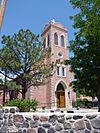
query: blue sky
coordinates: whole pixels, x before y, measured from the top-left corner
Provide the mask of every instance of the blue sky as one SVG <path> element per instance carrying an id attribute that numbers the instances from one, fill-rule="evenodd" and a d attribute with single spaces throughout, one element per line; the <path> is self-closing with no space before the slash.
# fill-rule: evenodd
<path id="1" fill-rule="evenodd" d="M 72 27 L 73 22 L 69 18 L 69 16 L 74 15 L 76 12 L 76 10 L 72 8 L 72 6 L 69 2 L 69 0 L 8 0 L 7 2 L 6 9 L 3 22 L 2 28 L 0 36 L 0 40 L 1 42 L 1 37 L 3 34 L 7 35 L 11 35 L 14 33 L 18 32 L 18 30 L 22 28 L 25 29 L 30 29 L 33 33 L 37 34 L 41 34 L 41 32 L 45 24 L 47 24 L 50 20 L 55 19 L 55 21 L 60 22 L 66 27 L 67 27 L 68 31 L 68 37 L 69 41 L 73 39 L 74 37 L 73 32 L 74 34 L 74 30 Z"/>

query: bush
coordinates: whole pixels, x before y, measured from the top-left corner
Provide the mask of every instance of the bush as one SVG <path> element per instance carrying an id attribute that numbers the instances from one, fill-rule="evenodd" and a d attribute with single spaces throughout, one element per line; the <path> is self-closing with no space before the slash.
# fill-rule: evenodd
<path id="1" fill-rule="evenodd" d="M 18 107 L 20 112 L 28 112 L 31 110 L 29 109 L 34 109 L 35 110 L 38 105 L 38 101 L 37 103 L 36 99 L 31 100 L 29 99 L 17 99 L 9 101 L 9 103 L 4 104 L 7 106 L 17 106 Z"/>
<path id="2" fill-rule="evenodd" d="M 84 100 L 80 99 L 77 99 L 77 101 L 73 103 L 73 107 L 88 108 L 91 108 L 92 106 L 92 102 L 87 100 L 88 99 L 82 99 Z"/>

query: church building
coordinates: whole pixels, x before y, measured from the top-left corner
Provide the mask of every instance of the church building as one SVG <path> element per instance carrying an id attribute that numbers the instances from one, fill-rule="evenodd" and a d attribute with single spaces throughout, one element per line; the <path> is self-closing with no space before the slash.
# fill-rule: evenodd
<path id="1" fill-rule="evenodd" d="M 67 65 L 61 64 L 57 64 L 55 72 L 53 75 L 54 76 L 49 77 L 49 82 L 46 84 L 42 86 L 36 87 L 31 87 L 30 90 L 30 99 L 32 99 L 37 98 L 35 99 L 39 102 L 39 106 L 41 107 L 51 108 L 63 108 L 70 107 L 72 106 L 72 102 L 75 97 L 75 95 L 72 89 L 69 85 L 70 83 L 73 79 L 73 75 L 69 70 L 69 65 L 65 66 Z M 44 41 L 45 39 L 46 45 L 45 47 L 51 47 L 51 53 L 53 54 L 50 58 L 51 63 L 52 62 L 56 62 L 56 60 L 61 59 L 59 60 L 63 61 L 69 58 L 68 48 L 68 32 L 66 28 L 60 23 L 53 20 L 52 20 L 47 24 L 46 24 L 42 32 L 42 41 Z"/>

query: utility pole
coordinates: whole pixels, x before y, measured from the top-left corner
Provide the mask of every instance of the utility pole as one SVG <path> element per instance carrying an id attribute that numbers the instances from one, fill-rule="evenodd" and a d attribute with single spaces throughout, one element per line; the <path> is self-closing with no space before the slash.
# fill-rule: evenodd
<path id="1" fill-rule="evenodd" d="M 1 30 L 3 19 L 6 6 L 6 4 L 7 0 L 0 0 L 0 33 L 1 31 Z"/>

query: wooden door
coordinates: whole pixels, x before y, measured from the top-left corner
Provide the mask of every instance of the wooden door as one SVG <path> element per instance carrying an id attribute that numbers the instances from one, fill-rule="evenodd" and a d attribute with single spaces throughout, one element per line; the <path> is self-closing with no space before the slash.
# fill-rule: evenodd
<path id="1" fill-rule="evenodd" d="M 60 92 L 57 92 L 57 108 L 60 108 Z"/>
<path id="2" fill-rule="evenodd" d="M 63 108 L 65 107 L 65 92 L 60 92 L 60 107 Z"/>
<path id="3" fill-rule="evenodd" d="M 65 106 L 65 92 L 57 92 L 57 108 L 64 108 Z"/>

